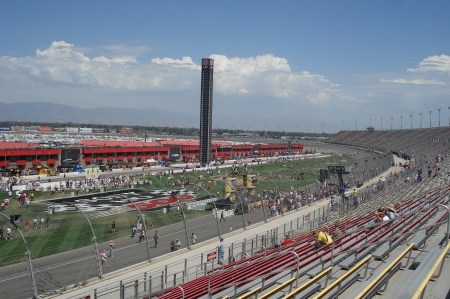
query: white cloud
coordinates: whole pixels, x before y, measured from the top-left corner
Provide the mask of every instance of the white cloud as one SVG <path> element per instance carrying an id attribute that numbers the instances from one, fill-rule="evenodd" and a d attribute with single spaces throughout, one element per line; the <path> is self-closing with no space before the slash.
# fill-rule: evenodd
<path id="1" fill-rule="evenodd" d="M 177 59 L 168 58 L 164 58 L 160 59 L 161 58 L 155 58 L 151 60 L 151 63 L 162 65 L 166 65 L 177 68 L 182 67 L 184 67 L 190 69 L 200 70 L 200 66 L 195 64 L 194 63 L 190 57 L 183 57 L 181 60 Z"/>
<path id="2" fill-rule="evenodd" d="M 16 76 L 26 76 L 37 82 L 69 85 L 75 88 L 91 87 L 102 88 L 110 91 L 115 90 L 142 91 L 151 92 L 181 90 L 194 90 L 199 88 L 199 75 L 200 65 L 195 63 L 191 57 L 183 57 L 179 59 L 166 57 L 153 59 L 149 62 L 143 63 L 138 61 L 135 56 L 123 55 L 117 55 L 119 50 L 123 49 L 126 54 L 133 52 L 122 45 L 107 46 L 103 49 L 111 49 L 116 52 L 114 57 L 108 57 L 104 55 L 89 57 L 85 54 L 89 49 L 78 48 L 74 45 L 63 41 L 55 41 L 46 49 L 36 51 L 36 57 L 0 57 L 0 68 L 6 68 L 14 71 Z M 227 96 L 239 95 L 247 97 L 260 97 L 279 98 L 299 102 L 308 102 L 315 105 L 323 105 L 339 95 L 339 90 L 335 90 L 338 85 L 331 82 L 321 75 L 311 73 L 307 71 L 293 72 L 286 59 L 269 54 L 245 58 L 229 58 L 223 55 L 216 54 L 209 57 L 215 60 L 215 92 Z"/>
<path id="3" fill-rule="evenodd" d="M 406 71 L 411 72 L 426 72 L 437 71 L 446 73 L 450 74 L 450 56 L 444 54 L 439 56 L 437 55 L 431 56 L 426 58 L 422 61 L 419 63 L 419 67 L 417 68 L 411 68 Z"/>
<path id="4" fill-rule="evenodd" d="M 415 79 L 409 80 L 400 78 L 398 79 L 394 79 L 390 80 L 386 79 L 380 79 L 380 82 L 385 83 L 394 83 L 407 84 L 426 85 L 447 85 L 443 82 L 433 80 L 421 79 Z"/>

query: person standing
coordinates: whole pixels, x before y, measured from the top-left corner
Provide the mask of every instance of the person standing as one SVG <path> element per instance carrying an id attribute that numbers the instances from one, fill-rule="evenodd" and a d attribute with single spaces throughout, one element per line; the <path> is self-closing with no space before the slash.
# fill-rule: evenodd
<path id="1" fill-rule="evenodd" d="M 114 234 L 115 234 L 116 225 L 115 221 L 112 221 L 111 226 L 111 233 Z"/>
<path id="2" fill-rule="evenodd" d="M 101 254 L 101 264 L 103 267 L 103 264 L 106 264 L 106 268 L 108 268 L 108 264 L 106 259 L 107 255 L 106 254 L 106 250 L 103 250 Z"/>
<path id="3" fill-rule="evenodd" d="M 9 202 L 9 198 L 8 197 L 4 199 L 4 205 L 5 211 L 8 211 Z"/>
<path id="4" fill-rule="evenodd" d="M 29 220 L 26 220 L 25 224 L 26 228 L 26 231 L 28 231 L 30 223 Z"/>
<path id="5" fill-rule="evenodd" d="M 133 226 L 131 230 L 131 234 L 132 232 L 131 236 L 132 238 L 136 238 L 135 237 L 137 230 L 136 226 Z"/>
<path id="6" fill-rule="evenodd" d="M 44 221 L 43 217 L 41 217 L 39 221 L 40 227 L 40 229 L 43 229 Z"/>
<path id="7" fill-rule="evenodd" d="M 196 242 L 197 237 L 196 236 L 194 232 L 193 231 L 191 238 L 191 242 L 193 246 Z"/>
<path id="8" fill-rule="evenodd" d="M 49 227 L 50 221 L 50 217 L 48 216 L 47 215 L 46 222 L 47 227 Z"/>
<path id="9" fill-rule="evenodd" d="M 160 236 L 157 230 L 156 229 L 154 236 L 154 247 L 156 248 L 158 244 Z"/>
<path id="10" fill-rule="evenodd" d="M 218 251 L 218 264 L 223 264 L 224 260 L 224 255 L 225 247 L 223 238 L 220 238 L 220 242 L 218 246 L 216 248 Z"/>
<path id="11" fill-rule="evenodd" d="M 11 234 L 11 229 L 9 226 L 6 230 L 6 239 L 12 239 Z"/>
<path id="12" fill-rule="evenodd" d="M 145 233 L 144 229 L 141 229 L 140 231 L 139 238 L 139 242 L 142 243 L 144 242 Z"/>
<path id="13" fill-rule="evenodd" d="M 175 251 L 175 242 L 172 240 L 170 244 L 170 246 L 171 252 Z"/>
<path id="14" fill-rule="evenodd" d="M 114 249 L 114 248 L 116 245 L 112 240 L 109 242 L 110 250 L 109 257 L 113 257 Z"/>
<path id="15" fill-rule="evenodd" d="M 174 250 L 177 251 L 181 249 L 181 243 L 178 238 L 177 240 L 176 238 L 175 244 L 173 245 L 175 245 Z"/>

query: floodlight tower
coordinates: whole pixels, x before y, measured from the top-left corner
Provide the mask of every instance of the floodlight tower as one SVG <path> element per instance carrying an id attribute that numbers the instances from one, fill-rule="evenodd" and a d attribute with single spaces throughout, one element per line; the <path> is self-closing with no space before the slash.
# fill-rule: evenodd
<path id="1" fill-rule="evenodd" d="M 202 59 L 201 82 L 201 92 L 200 115 L 200 140 L 199 161 L 202 167 L 210 164 L 211 160 L 211 152 L 212 130 L 212 115 L 213 93 L 213 78 L 214 60 L 207 58 Z"/>

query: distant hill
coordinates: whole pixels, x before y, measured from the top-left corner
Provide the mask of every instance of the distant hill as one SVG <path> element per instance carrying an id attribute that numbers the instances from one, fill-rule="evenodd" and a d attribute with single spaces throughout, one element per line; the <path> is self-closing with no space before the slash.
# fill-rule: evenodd
<path id="1" fill-rule="evenodd" d="M 6 103 L 0 102 L 0 121 L 8 121 L 14 126 L 14 122 L 73 123 L 85 124 L 135 126 L 144 126 L 190 128 L 199 128 L 199 113 L 185 113 L 183 107 L 170 107 L 166 110 L 148 108 L 144 109 L 138 108 L 115 108 L 111 107 L 97 108 L 80 108 L 68 105 L 45 102 L 15 103 Z M 312 115 L 305 111 L 299 111 L 298 116 L 288 116 L 277 114 L 275 109 L 273 114 L 269 116 L 260 116 L 258 107 L 254 107 L 250 114 L 237 105 L 224 108 L 216 107 L 213 111 L 213 129 L 217 128 L 249 130 L 260 130 L 277 131 L 282 128 L 287 131 L 295 132 L 299 128 L 292 124 L 300 124 L 300 132 L 307 132 L 309 123 L 316 123 L 321 116 Z"/>
<path id="2" fill-rule="evenodd" d="M 66 105 L 44 102 L 20 103 L 4 103 L 0 102 L 0 121 L 8 121 L 53 122 L 55 123 L 60 122 L 88 123 L 97 124 L 145 125 L 154 126 L 183 126 L 198 126 L 198 115 L 184 113 L 183 111 L 166 111 L 158 109 L 146 109 L 114 108 L 110 107 L 85 109 Z"/>

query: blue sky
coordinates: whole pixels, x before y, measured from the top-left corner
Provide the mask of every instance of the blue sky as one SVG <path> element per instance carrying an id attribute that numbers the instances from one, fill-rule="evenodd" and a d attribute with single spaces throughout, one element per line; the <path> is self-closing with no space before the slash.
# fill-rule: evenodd
<path id="1" fill-rule="evenodd" d="M 450 100 L 450 31 L 450 1 L 329 1 L 57 1 L 3 1 L 0 13 L 0 101 L 5 103 L 43 101 L 82 107 L 117 107 L 154 108 L 199 114 L 200 58 L 215 58 L 214 127 L 315 132 L 336 132 L 342 129 L 363 129 L 371 124 L 377 129 L 420 127 L 420 113 L 422 113 L 422 127 L 429 127 L 429 111 L 432 111 L 432 126 L 438 126 L 438 109 L 441 109 L 441 125 L 448 125 Z"/>

